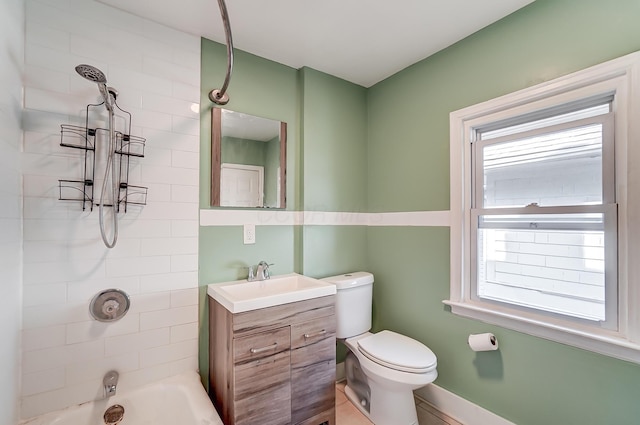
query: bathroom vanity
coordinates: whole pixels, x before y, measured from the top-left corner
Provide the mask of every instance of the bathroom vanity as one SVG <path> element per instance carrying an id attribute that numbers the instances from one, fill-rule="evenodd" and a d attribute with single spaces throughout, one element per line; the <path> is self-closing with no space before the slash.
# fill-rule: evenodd
<path id="1" fill-rule="evenodd" d="M 210 391 L 218 412 L 226 425 L 335 425 L 335 333 L 336 329 L 335 308 L 335 295 L 326 295 L 238 312 L 233 312 L 235 305 L 229 304 L 212 292 L 210 287 L 209 291 L 210 347 Z M 262 285 L 268 286 L 272 283 L 266 280 Z M 277 286 L 277 278 L 272 285 Z"/>

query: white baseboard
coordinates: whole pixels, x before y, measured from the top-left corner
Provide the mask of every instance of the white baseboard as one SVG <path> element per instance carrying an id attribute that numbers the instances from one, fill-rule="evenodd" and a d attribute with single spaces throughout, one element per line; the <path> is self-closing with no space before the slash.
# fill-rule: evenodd
<path id="1" fill-rule="evenodd" d="M 415 395 L 429 403 L 446 415 L 466 425 L 515 425 L 515 424 L 473 403 L 453 393 L 434 384 L 430 384 L 415 391 Z"/>
<path id="2" fill-rule="evenodd" d="M 427 402 L 446 415 L 466 425 L 515 425 L 515 424 L 439 386 L 435 384 L 430 384 L 415 391 L 415 395 Z M 340 381 L 345 379 L 345 371 L 344 362 L 336 364 L 336 380 Z"/>

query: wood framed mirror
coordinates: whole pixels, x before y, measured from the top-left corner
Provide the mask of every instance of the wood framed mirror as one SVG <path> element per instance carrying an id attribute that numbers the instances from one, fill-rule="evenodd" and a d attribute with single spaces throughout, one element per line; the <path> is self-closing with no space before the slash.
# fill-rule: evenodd
<path id="1" fill-rule="evenodd" d="M 220 108 L 214 107 L 211 113 L 212 124 L 211 151 L 211 206 L 240 208 L 275 208 L 284 209 L 286 205 L 286 157 L 287 123 Z"/>

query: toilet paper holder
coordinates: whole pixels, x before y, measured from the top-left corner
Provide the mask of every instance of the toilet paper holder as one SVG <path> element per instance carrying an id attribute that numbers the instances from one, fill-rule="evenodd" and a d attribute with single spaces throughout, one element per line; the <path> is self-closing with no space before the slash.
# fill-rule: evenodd
<path id="1" fill-rule="evenodd" d="M 471 349 L 476 352 L 483 351 L 493 351 L 497 350 L 499 346 L 498 341 L 494 334 L 490 333 L 483 333 L 481 334 L 470 334 L 468 338 L 468 344 Z"/>

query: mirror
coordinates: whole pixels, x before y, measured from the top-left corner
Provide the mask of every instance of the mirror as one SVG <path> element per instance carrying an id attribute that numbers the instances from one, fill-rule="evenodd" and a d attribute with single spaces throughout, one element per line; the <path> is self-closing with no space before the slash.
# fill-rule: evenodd
<path id="1" fill-rule="evenodd" d="M 214 107 L 212 111 L 211 206 L 262 208 L 286 208 L 286 143 L 287 127 L 286 123 L 228 110 Z"/>

